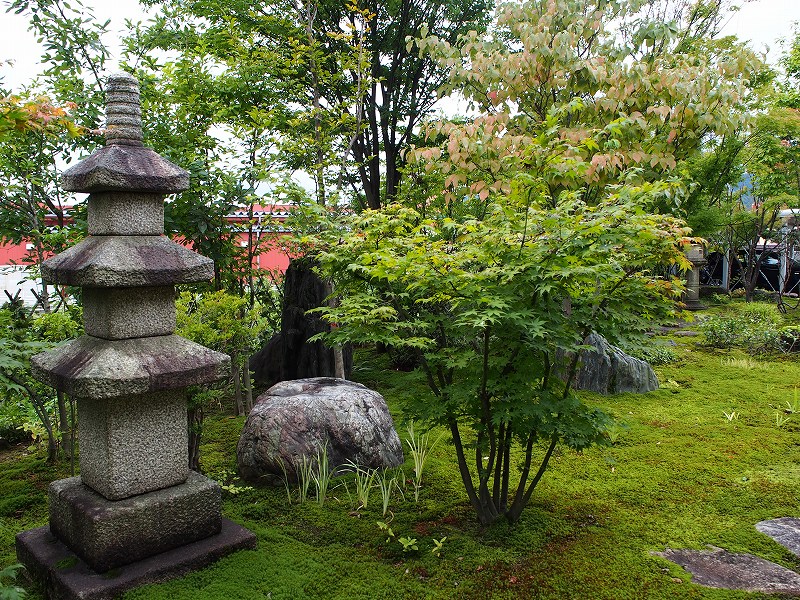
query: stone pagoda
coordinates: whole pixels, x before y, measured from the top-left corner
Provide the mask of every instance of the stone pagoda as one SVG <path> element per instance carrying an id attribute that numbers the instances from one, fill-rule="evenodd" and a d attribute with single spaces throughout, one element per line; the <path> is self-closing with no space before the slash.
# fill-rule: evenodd
<path id="1" fill-rule="evenodd" d="M 50 525 L 18 534 L 17 555 L 33 577 L 43 582 L 50 598 L 110 598 L 131 587 L 180 575 L 205 565 L 234 550 L 255 547 L 254 534 L 221 517 L 221 494 L 218 484 L 188 469 L 186 386 L 215 382 L 229 374 L 230 358 L 176 335 L 175 284 L 209 281 L 213 274 L 213 262 L 164 237 L 164 197 L 188 188 L 188 173 L 143 145 L 138 81 L 126 73 L 111 75 L 107 87 L 107 145 L 63 174 L 62 187 L 69 191 L 88 193 L 88 238 L 42 264 L 42 277 L 49 283 L 82 287 L 85 335 L 31 359 L 34 376 L 77 400 L 80 476 L 54 482 L 49 487 Z"/>

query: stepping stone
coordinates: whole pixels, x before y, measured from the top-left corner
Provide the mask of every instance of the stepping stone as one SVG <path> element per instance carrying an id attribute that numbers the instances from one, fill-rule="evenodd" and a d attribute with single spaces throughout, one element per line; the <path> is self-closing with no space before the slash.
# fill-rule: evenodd
<path id="1" fill-rule="evenodd" d="M 800 558 L 800 518 L 790 517 L 784 517 L 775 519 L 763 521 L 756 524 L 756 529 L 765 534 L 786 548 Z"/>
<path id="2" fill-rule="evenodd" d="M 692 574 L 692 582 L 707 587 L 769 593 L 779 593 L 800 596 L 800 575 L 781 566 L 749 554 L 734 554 L 718 548 L 708 551 L 680 550 L 667 549 L 663 552 L 654 554 L 678 564 Z"/>

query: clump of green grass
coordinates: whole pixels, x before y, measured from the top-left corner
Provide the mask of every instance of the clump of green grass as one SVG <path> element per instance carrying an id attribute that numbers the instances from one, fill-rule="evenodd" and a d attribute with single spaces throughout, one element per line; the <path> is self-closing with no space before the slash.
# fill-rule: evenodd
<path id="1" fill-rule="evenodd" d="M 721 359 L 722 366 L 749 371 L 757 369 L 764 370 L 769 370 L 773 368 L 773 365 L 769 363 L 756 360 L 750 357 L 737 358 L 735 357 Z"/>

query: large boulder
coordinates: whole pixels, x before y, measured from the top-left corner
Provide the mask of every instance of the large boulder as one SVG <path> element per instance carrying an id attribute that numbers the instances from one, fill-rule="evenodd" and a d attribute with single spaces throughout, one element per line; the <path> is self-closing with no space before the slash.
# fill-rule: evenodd
<path id="1" fill-rule="evenodd" d="M 627 392 L 642 393 L 657 390 L 659 385 L 655 372 L 647 362 L 630 356 L 617 347 L 612 345 L 602 336 L 592 332 L 583 343 L 593 348 L 580 351 L 579 365 L 574 384 L 575 389 L 592 391 L 607 394 Z"/>
<path id="2" fill-rule="evenodd" d="M 360 384 L 335 378 L 309 378 L 282 382 L 273 386 L 259 397 L 247 419 L 237 447 L 237 460 L 240 475 L 249 482 L 270 482 L 287 475 L 290 480 L 297 480 L 296 466 L 303 461 L 303 457 L 314 461 L 318 452 L 326 446 L 329 463 L 334 469 L 350 461 L 364 467 L 374 468 L 399 466 L 403 461 L 402 446 L 383 396 Z"/>

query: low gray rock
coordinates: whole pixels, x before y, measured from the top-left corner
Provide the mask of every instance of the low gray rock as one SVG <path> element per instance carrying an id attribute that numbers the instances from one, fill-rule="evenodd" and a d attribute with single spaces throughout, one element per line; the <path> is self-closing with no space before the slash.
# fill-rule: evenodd
<path id="1" fill-rule="evenodd" d="M 384 399 L 381 395 L 360 384 L 335 378 L 308 378 L 281 382 L 273 386 L 259 397 L 246 422 L 237 447 L 237 458 L 240 476 L 251 482 L 270 482 L 282 477 L 284 467 L 289 480 L 297 480 L 296 466 L 306 457 L 313 460 L 321 448 L 327 446 L 328 460 L 333 469 L 351 461 L 363 467 L 376 468 L 398 467 L 403 461 L 402 446 Z"/>
<path id="2" fill-rule="evenodd" d="M 707 551 L 665 549 L 662 553 L 653 553 L 679 565 L 692 574 L 692 582 L 703 586 L 753 592 L 778 593 L 794 595 L 800 594 L 800 575 L 784 567 L 749 554 L 734 554 L 718 548 Z"/>
<path id="3" fill-rule="evenodd" d="M 579 366 L 574 385 L 575 389 L 592 391 L 604 394 L 610 394 L 627 392 L 642 393 L 657 390 L 659 386 L 657 377 L 651 366 L 645 361 L 632 357 L 610 343 L 601 335 L 592 332 L 585 340 L 585 344 L 593 347 L 580 353 Z"/>
<path id="4" fill-rule="evenodd" d="M 760 532 L 765 534 L 786 548 L 800 558 L 800 518 L 792 517 L 782 517 L 775 519 L 762 521 L 756 524 L 756 529 Z"/>

